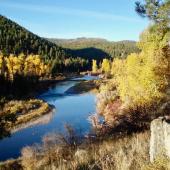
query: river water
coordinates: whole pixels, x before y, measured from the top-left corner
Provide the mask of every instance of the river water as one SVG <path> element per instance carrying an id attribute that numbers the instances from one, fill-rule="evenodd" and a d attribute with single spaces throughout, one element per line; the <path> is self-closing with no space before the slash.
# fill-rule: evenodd
<path id="1" fill-rule="evenodd" d="M 84 79 L 87 80 L 95 79 L 98 77 L 89 76 L 85 76 L 81 78 L 77 78 L 67 81 L 60 82 L 42 94 L 39 95 L 38 98 L 42 99 L 51 104 L 55 106 L 54 112 L 43 116 L 34 121 L 30 122 L 19 128 L 10 135 L 12 136 L 0 140 L 0 160 L 3 161 L 12 158 L 17 158 L 20 154 L 22 148 L 26 146 L 32 145 L 37 143 L 41 143 L 43 136 L 49 133 L 55 132 L 60 132 L 64 133 L 65 129 L 64 128 L 65 123 L 70 125 L 82 134 L 85 134 L 89 132 L 91 128 L 91 126 L 88 120 L 89 115 L 95 112 L 95 95 L 89 92 L 82 94 L 67 94 L 66 92 L 69 88 L 74 86 L 77 83 Z"/>

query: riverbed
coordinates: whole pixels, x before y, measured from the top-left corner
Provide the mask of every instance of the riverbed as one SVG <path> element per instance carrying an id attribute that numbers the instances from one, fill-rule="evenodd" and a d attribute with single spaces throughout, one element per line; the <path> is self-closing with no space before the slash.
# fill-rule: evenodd
<path id="1" fill-rule="evenodd" d="M 68 89 L 74 86 L 81 81 L 86 80 L 90 80 L 97 79 L 97 77 L 91 76 L 84 76 L 84 77 L 72 79 L 71 80 L 59 82 L 54 86 L 50 88 L 45 92 L 36 97 L 44 100 L 55 107 L 54 112 L 50 113 L 28 123 L 14 131 L 9 137 L 0 140 L 0 162 L 12 158 L 16 158 L 20 156 L 21 149 L 26 146 L 33 145 L 37 143 L 41 143 L 43 136 L 49 133 L 56 133 L 60 132 L 61 133 L 65 133 L 65 127 L 64 129 L 65 124 L 71 125 L 76 131 L 82 135 L 88 134 L 91 129 L 91 125 L 88 120 L 89 115 L 95 112 L 95 94 L 89 92 L 81 94 L 75 94 L 77 93 L 72 94 L 66 93 Z"/>

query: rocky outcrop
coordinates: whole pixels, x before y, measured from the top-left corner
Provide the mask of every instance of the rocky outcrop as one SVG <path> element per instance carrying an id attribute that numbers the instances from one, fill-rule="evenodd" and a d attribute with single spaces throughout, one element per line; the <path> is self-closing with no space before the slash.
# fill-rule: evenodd
<path id="1" fill-rule="evenodd" d="M 158 157 L 162 157 L 164 156 L 170 158 L 170 122 L 169 118 L 163 117 L 161 117 L 156 119 L 151 122 L 151 131 L 150 148 L 150 161 L 152 162 Z"/>

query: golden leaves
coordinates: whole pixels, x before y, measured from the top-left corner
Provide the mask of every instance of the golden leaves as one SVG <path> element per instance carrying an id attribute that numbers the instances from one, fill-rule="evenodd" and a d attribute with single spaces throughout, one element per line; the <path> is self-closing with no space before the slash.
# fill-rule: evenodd
<path id="1" fill-rule="evenodd" d="M 141 39 L 138 45 L 142 50 L 140 54 L 134 53 L 128 56 L 126 60 L 115 59 L 112 64 L 111 74 L 115 77 L 117 87 L 121 100 L 125 102 L 131 102 L 143 105 L 144 104 L 152 102 L 154 100 L 158 100 L 164 96 L 165 90 L 168 84 L 168 78 L 169 61 L 167 55 L 163 49 L 166 46 L 165 39 L 166 34 L 162 34 L 150 33 L 146 30 L 141 37 Z"/>
<path id="2" fill-rule="evenodd" d="M 92 60 L 92 72 L 95 73 L 96 73 L 98 69 L 97 65 L 97 61 L 96 60 Z"/>
<path id="3" fill-rule="evenodd" d="M 10 56 L 6 57 L 4 57 L 1 53 L 0 56 L 0 74 L 4 76 L 8 79 L 12 81 L 14 80 L 15 75 L 30 76 L 42 76 L 49 73 L 49 66 L 45 64 L 44 63 L 41 59 L 40 56 L 36 55 L 31 55 L 25 56 L 22 54 L 21 54 L 18 56 L 16 56 L 12 54 Z"/>

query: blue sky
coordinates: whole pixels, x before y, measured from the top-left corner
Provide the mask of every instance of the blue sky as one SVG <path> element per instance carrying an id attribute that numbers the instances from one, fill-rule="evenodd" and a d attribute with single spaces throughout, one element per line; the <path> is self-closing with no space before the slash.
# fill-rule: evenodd
<path id="1" fill-rule="evenodd" d="M 5 16 L 11 19 L 30 30 L 30 31 L 43 37 L 56 38 L 66 38 L 89 37 L 94 37 L 105 38 L 112 41 L 127 40 L 138 40 L 139 35 L 147 26 L 149 22 L 145 19 L 140 18 L 135 12 L 134 7 L 135 0 L 0 0 L 0 14 Z"/>

